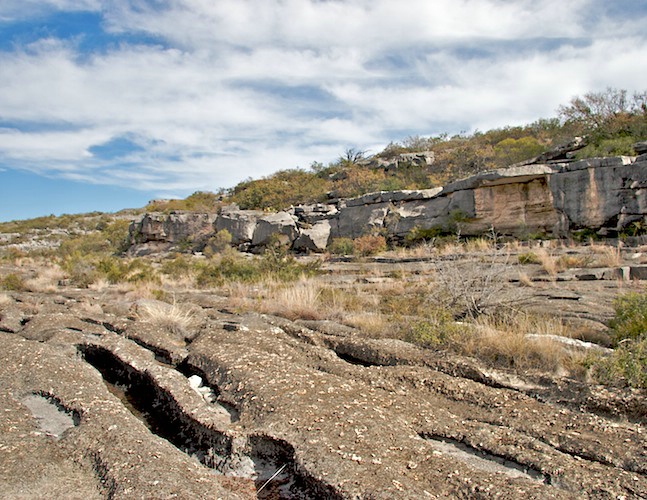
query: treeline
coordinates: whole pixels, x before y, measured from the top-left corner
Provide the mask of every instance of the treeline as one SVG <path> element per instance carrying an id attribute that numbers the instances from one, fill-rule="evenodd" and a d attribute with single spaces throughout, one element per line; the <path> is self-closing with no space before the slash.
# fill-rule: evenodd
<path id="1" fill-rule="evenodd" d="M 236 203 L 243 209 L 280 210 L 296 204 L 322 202 L 332 198 L 346 198 L 380 190 L 423 189 L 440 186 L 457 179 L 483 171 L 503 167 L 533 158 L 541 153 L 568 142 L 575 136 L 585 136 L 587 145 L 576 153 L 576 158 L 633 154 L 632 144 L 647 139 L 647 91 L 631 95 L 625 90 L 609 88 L 603 92 L 593 92 L 573 98 L 569 104 L 558 107 L 557 117 L 539 120 L 524 126 L 506 127 L 489 131 L 427 137 L 410 137 L 400 142 L 393 142 L 374 157 L 387 160 L 403 153 L 433 152 L 434 160 L 430 165 L 400 163 L 396 169 L 376 167 L 376 162 L 367 161 L 365 152 L 355 149 L 349 149 L 335 161 L 326 165 L 316 162 L 307 169 L 299 168 L 282 170 L 262 179 L 243 181 L 227 192 L 212 196 L 210 200 L 205 200 L 205 193 L 192 195 L 185 204 L 176 200 L 168 203 L 167 209 L 191 209 L 196 205 L 216 207 L 224 196 L 226 203 Z"/>

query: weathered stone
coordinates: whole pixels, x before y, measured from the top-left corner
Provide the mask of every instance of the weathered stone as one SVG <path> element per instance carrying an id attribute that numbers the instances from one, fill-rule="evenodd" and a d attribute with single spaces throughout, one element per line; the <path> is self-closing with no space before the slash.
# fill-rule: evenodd
<path id="1" fill-rule="evenodd" d="M 543 164 L 544 165 L 526 165 L 499 169 L 478 174 L 449 184 L 444 188 L 443 193 L 447 194 L 458 191 L 477 188 L 483 185 L 491 185 L 522 182 L 528 182 L 537 178 L 542 178 L 557 171 L 555 166 Z"/>
<path id="2" fill-rule="evenodd" d="M 553 205 L 560 219 L 556 232 L 562 236 L 574 229 L 586 228 L 597 229 L 605 227 L 618 230 L 633 221 L 642 219 L 647 213 L 647 162 L 627 163 L 626 156 L 614 159 L 604 159 L 584 160 L 568 166 L 562 171 L 550 177 L 549 185 L 553 195 Z"/>
<path id="3" fill-rule="evenodd" d="M 546 177 L 540 177 L 527 182 L 508 183 L 490 186 L 483 186 L 474 190 L 476 221 L 469 225 L 470 233 L 481 233 L 493 226 L 497 231 L 508 234 L 551 232 L 559 220 L 553 206 L 552 194 L 548 188 Z"/>
<path id="4" fill-rule="evenodd" d="M 154 241 L 162 241 L 172 243 L 179 243 L 185 241 L 197 241 L 209 234 L 213 232 L 213 223 L 216 218 L 215 214 L 191 212 L 184 212 L 180 213 L 172 213 L 168 215 L 160 213 L 149 213 L 144 215 L 140 221 L 134 222 L 131 228 L 131 233 L 135 243 L 144 243 Z"/>
<path id="5" fill-rule="evenodd" d="M 335 216 L 338 212 L 336 205 L 332 204 L 320 204 L 304 205 L 300 205 L 294 208 L 289 211 L 290 214 L 296 216 L 298 220 L 309 224 L 313 224 L 318 221 Z"/>
<path id="6" fill-rule="evenodd" d="M 331 232 L 331 225 L 329 220 L 322 220 L 313 225 L 311 228 L 301 229 L 299 236 L 296 239 L 294 243 L 293 248 L 298 251 L 303 251 L 324 252 L 328 245 Z"/>
<path id="7" fill-rule="evenodd" d="M 291 245 L 295 240 L 298 234 L 296 222 L 294 218 L 286 212 L 280 212 L 266 215 L 258 219 L 252 238 L 252 246 L 262 246 L 267 244 L 274 238 L 278 238 L 279 242 L 283 244 L 287 244 Z"/>
<path id="8" fill-rule="evenodd" d="M 361 205 L 341 208 L 338 217 L 336 217 L 336 225 L 333 221 L 332 234 L 332 238 L 343 237 L 356 238 L 363 235 L 384 227 L 385 219 L 389 211 L 390 203 L 383 202 L 369 205 Z"/>
<path id="9" fill-rule="evenodd" d="M 638 155 L 641 155 L 647 153 L 647 141 L 643 141 L 636 143 L 632 146 L 635 151 Z"/>
<path id="10" fill-rule="evenodd" d="M 254 231 L 256 227 L 258 219 L 264 215 L 263 211 L 239 210 L 238 208 L 230 207 L 221 211 L 216 220 L 215 225 L 216 231 L 227 230 L 232 236 L 232 244 L 237 245 L 251 242 L 254 235 Z"/>

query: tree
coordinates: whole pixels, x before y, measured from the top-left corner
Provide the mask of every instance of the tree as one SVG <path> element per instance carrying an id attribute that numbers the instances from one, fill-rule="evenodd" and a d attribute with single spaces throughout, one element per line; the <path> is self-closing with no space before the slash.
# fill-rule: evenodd
<path id="1" fill-rule="evenodd" d="M 561 105 L 558 109 L 558 113 L 563 122 L 572 122 L 581 125 L 583 129 L 587 133 L 603 127 L 617 116 L 630 113 L 631 105 L 627 98 L 627 91 L 623 89 L 616 89 L 609 87 L 603 92 L 590 92 L 579 98 L 579 96 L 572 98 L 569 105 Z"/>

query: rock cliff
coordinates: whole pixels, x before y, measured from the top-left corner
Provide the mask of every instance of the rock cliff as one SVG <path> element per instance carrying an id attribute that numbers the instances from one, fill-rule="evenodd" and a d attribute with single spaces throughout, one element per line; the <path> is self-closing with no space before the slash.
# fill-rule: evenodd
<path id="1" fill-rule="evenodd" d="M 459 227 L 463 236 L 479 235 L 493 229 L 500 234 L 519 236 L 531 234 L 565 237 L 576 231 L 586 229 L 604 235 L 614 235 L 636 222 L 643 222 L 647 213 L 647 153 L 636 157 L 596 158 L 571 162 L 520 165 L 483 173 L 434 189 L 370 193 L 357 198 L 337 200 L 328 204 L 298 206 L 276 213 L 242 210 L 234 206 L 225 208 L 218 214 L 182 213 L 150 213 L 131 223 L 130 233 L 134 253 L 182 245 L 199 251 L 216 231 L 227 230 L 232 236 L 232 243 L 246 250 L 261 249 L 275 238 L 299 251 L 323 252 L 332 239 L 342 237 L 355 238 L 364 234 L 380 232 L 392 240 L 402 240 L 415 229 L 446 229 Z"/>

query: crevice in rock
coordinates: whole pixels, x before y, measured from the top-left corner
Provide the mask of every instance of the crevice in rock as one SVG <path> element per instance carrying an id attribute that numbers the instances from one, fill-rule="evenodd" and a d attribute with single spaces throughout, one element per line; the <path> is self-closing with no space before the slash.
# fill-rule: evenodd
<path id="1" fill-rule="evenodd" d="M 92 465 L 92 468 L 101 485 L 104 489 L 105 494 L 107 499 L 110 500 L 114 499 L 117 491 L 117 484 L 114 478 L 110 477 L 108 466 L 103 462 L 97 453 L 91 453 L 89 457 Z"/>
<path id="2" fill-rule="evenodd" d="M 186 454 L 194 456 L 205 465 L 216 470 L 223 467 L 227 457 L 231 455 L 232 446 L 230 437 L 221 432 L 206 427 L 184 413 L 172 395 L 159 387 L 150 375 L 139 372 L 121 361 L 109 350 L 98 346 L 84 345 L 79 347 L 83 358 L 101 373 L 109 390 L 119 398 L 127 409 L 147 426 L 152 432 L 168 441 Z"/>
<path id="3" fill-rule="evenodd" d="M 234 403 L 223 398 L 219 387 L 208 379 L 207 375 L 200 369 L 192 365 L 186 359 L 175 368 L 186 377 L 193 388 L 210 404 L 217 404 L 223 407 L 225 411 L 229 414 L 231 422 L 237 422 L 240 418 L 240 410 Z"/>
<path id="4" fill-rule="evenodd" d="M 259 499 L 300 499 L 323 498 L 335 500 L 341 498 L 338 492 L 332 487 L 314 478 L 297 465 L 294 447 L 286 441 L 265 435 L 249 435 L 246 451 L 253 461 L 256 473 L 255 482 Z"/>
<path id="5" fill-rule="evenodd" d="M 127 339 L 132 341 L 136 344 L 145 349 L 153 353 L 155 360 L 162 364 L 172 368 L 176 367 L 171 354 L 169 351 L 158 346 L 155 346 L 141 340 L 141 339 L 129 336 L 126 336 Z"/>
<path id="6" fill-rule="evenodd" d="M 366 367 L 382 366 L 386 366 L 386 365 L 365 359 L 357 357 L 348 353 L 337 350 L 333 350 L 338 357 L 349 364 Z"/>
<path id="7" fill-rule="evenodd" d="M 259 498 L 286 499 L 341 498 L 334 488 L 315 478 L 296 464 L 294 447 L 285 441 L 264 435 L 238 436 L 234 437 L 205 426 L 184 412 L 169 392 L 159 387 L 149 374 L 140 372 L 122 361 L 108 349 L 94 345 L 82 345 L 78 347 L 84 359 L 101 373 L 109 390 L 120 398 L 123 404 L 155 434 L 165 439 L 185 453 L 196 458 L 204 465 L 224 475 L 249 478 L 256 482 Z M 96 466 L 98 473 L 102 480 L 107 476 L 106 470 Z M 182 368 L 187 374 L 194 370 L 184 362 Z M 219 392 L 216 386 L 213 392 Z"/>
<path id="8" fill-rule="evenodd" d="M 109 322 L 96 320 L 92 318 L 81 318 L 81 320 L 87 323 L 99 326 L 101 326 L 109 331 L 123 336 L 126 333 L 124 329 L 116 326 Z"/>
<path id="9" fill-rule="evenodd" d="M 465 463 L 474 468 L 478 469 L 491 473 L 502 473 L 512 478 L 523 478 L 542 482 L 548 485 L 552 484 L 550 477 L 531 467 L 519 463 L 508 457 L 493 454 L 473 447 L 461 441 L 443 436 L 434 435 L 426 433 L 419 433 L 419 436 L 429 442 L 434 449 L 441 453 L 452 457 Z"/>

